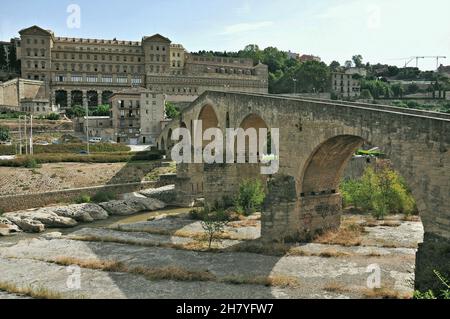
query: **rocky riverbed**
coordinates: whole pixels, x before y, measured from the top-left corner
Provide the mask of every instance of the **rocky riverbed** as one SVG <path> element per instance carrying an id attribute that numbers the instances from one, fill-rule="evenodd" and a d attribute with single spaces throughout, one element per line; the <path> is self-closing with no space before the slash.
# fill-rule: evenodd
<path id="1" fill-rule="evenodd" d="M 348 229 L 359 229 L 355 233 L 337 232 L 323 236 L 312 243 L 291 245 L 265 244 L 260 241 L 260 219 L 258 214 L 229 224 L 210 250 L 208 249 L 200 222 L 190 219 L 185 209 L 139 213 L 128 216 L 114 216 L 86 224 L 82 223 L 72 228 L 48 230 L 40 234 L 21 234 L 0 240 L 0 298 L 44 297 L 63 298 L 345 298 L 403 298 L 412 295 L 413 287 L 416 248 L 424 236 L 420 220 L 405 221 L 401 216 L 394 216 L 384 222 L 376 222 L 366 216 L 348 215 L 343 216 L 343 228 Z M 381 289 L 372 289 L 368 284 L 374 273 L 379 272 Z M 350 235 L 351 241 L 345 242 Z"/>

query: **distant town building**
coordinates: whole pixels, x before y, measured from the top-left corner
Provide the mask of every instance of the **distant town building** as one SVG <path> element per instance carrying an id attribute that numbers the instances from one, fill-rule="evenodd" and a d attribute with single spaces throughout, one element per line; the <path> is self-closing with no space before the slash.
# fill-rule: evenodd
<path id="1" fill-rule="evenodd" d="M 301 55 L 299 59 L 301 61 L 299 62 L 316 61 L 321 62 L 321 58 L 317 56 L 304 54 L 305 55 Z"/>
<path id="2" fill-rule="evenodd" d="M 293 52 L 289 51 L 285 53 L 287 54 L 289 58 L 297 60 L 300 60 L 300 54 L 298 53 Z"/>
<path id="3" fill-rule="evenodd" d="M 351 67 L 353 68 L 348 68 L 342 69 L 336 72 L 331 72 L 331 82 L 332 91 L 341 97 L 355 97 L 360 95 L 361 89 L 361 77 L 366 76 L 367 72 L 364 68 L 357 68 Z"/>
<path id="4" fill-rule="evenodd" d="M 164 94 L 155 92 L 144 88 L 130 88 L 113 94 L 111 98 L 112 112 L 112 127 L 114 131 L 114 140 L 119 143 L 133 144 L 146 144 L 155 145 L 157 138 L 161 132 L 163 123 L 165 119 L 165 98 Z"/>
<path id="5" fill-rule="evenodd" d="M 64 109 L 77 105 L 93 107 L 107 103 L 112 94 L 134 86 L 144 87 L 158 94 L 165 94 L 168 100 L 183 101 L 191 101 L 207 90 L 217 90 L 268 93 L 268 67 L 261 64 L 255 66 L 252 59 L 248 59 L 212 56 L 205 56 L 188 53 L 181 44 L 174 44 L 167 38 L 158 34 L 143 37 L 141 41 L 130 41 L 58 37 L 51 31 L 37 26 L 33 26 L 19 31 L 20 39 L 17 44 L 17 55 L 21 62 L 21 76 L 26 79 L 44 81 L 48 89 L 48 97 L 53 105 L 59 105 Z"/>
<path id="6" fill-rule="evenodd" d="M 47 93 L 44 82 L 31 80 L 21 79 L 17 78 L 17 79 L 10 80 L 5 82 L 0 82 L 0 105 L 5 106 L 9 108 L 14 111 L 20 111 L 21 106 L 21 102 L 24 100 L 28 101 L 32 100 L 36 101 L 48 99 L 47 97 Z"/>
<path id="7" fill-rule="evenodd" d="M 80 118 L 76 118 L 74 121 L 74 131 L 81 133 L 85 136 L 88 131 L 90 138 L 95 137 L 99 137 L 106 141 L 113 140 L 114 136 L 114 131 L 112 123 L 112 120 L 110 116 L 89 116 L 87 117 L 85 116 Z"/>
<path id="8" fill-rule="evenodd" d="M 48 115 L 52 113 L 59 113 L 59 108 L 56 106 L 51 105 L 49 99 L 39 99 L 25 98 L 20 101 L 20 108 L 21 112 L 24 112 L 33 115 L 41 115 L 43 116 Z"/>

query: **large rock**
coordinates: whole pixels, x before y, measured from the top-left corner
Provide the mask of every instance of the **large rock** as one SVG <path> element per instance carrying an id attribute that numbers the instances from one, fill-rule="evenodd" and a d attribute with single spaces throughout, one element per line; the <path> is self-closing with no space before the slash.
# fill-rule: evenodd
<path id="1" fill-rule="evenodd" d="M 108 202 L 100 203 L 99 205 L 106 210 L 109 214 L 123 216 L 135 214 L 140 212 L 157 210 L 166 207 L 165 203 L 153 198 L 148 198 L 138 193 L 131 193 L 127 194 L 124 194 L 122 200 L 117 200 Z"/>
<path id="2" fill-rule="evenodd" d="M 50 228 L 54 227 L 67 228 L 76 226 L 77 222 L 72 218 L 59 216 L 55 213 L 51 211 L 51 208 L 40 208 L 42 209 L 33 210 L 21 211 L 9 213 L 4 214 L 4 217 L 10 220 L 23 229 L 17 222 L 19 220 L 24 220 L 22 219 L 30 220 L 34 220 L 39 222 Z"/>
<path id="3" fill-rule="evenodd" d="M 175 202 L 176 198 L 176 196 L 175 185 L 168 185 L 163 187 L 157 188 L 146 189 L 139 192 L 140 194 L 145 196 L 145 197 L 157 199 L 161 201 L 169 204 Z"/>
<path id="4" fill-rule="evenodd" d="M 72 218 L 77 221 L 82 222 L 91 222 L 94 220 L 103 220 L 108 218 L 108 214 L 101 206 L 94 204 L 87 203 L 83 204 L 78 204 L 74 205 L 57 207 L 51 210 L 59 216 Z"/>
<path id="5" fill-rule="evenodd" d="M 101 203 L 99 205 L 106 210 L 109 214 L 123 216 L 135 214 L 147 210 L 146 206 L 142 203 L 138 201 L 128 200 L 117 200 L 113 201 Z"/>
<path id="6" fill-rule="evenodd" d="M 21 232 L 20 228 L 15 224 L 9 220 L 5 218 L 0 217 L 0 236 L 8 236 L 17 233 Z"/>
<path id="7" fill-rule="evenodd" d="M 134 192 L 136 193 L 132 193 L 124 194 L 123 197 L 124 201 L 130 204 L 131 203 L 138 206 L 143 205 L 147 211 L 152 211 L 162 209 L 166 207 L 165 203 L 157 199 L 151 198 L 149 198 L 139 193 Z"/>
<path id="8" fill-rule="evenodd" d="M 15 224 L 25 232 L 35 233 L 39 233 L 45 231 L 45 225 L 39 221 L 30 218 L 10 217 L 8 219 Z"/>

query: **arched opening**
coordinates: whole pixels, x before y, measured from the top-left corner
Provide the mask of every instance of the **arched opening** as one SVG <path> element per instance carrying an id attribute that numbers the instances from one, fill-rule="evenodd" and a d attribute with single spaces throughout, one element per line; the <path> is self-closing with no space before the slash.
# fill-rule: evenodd
<path id="1" fill-rule="evenodd" d="M 328 193 L 335 193 L 339 185 L 341 176 L 344 169 L 356 150 L 365 142 L 361 137 L 349 135 L 342 135 L 331 138 L 320 145 L 313 153 L 306 164 L 302 177 L 302 181 L 300 191 L 302 197 L 312 195 Z"/>
<path id="2" fill-rule="evenodd" d="M 82 91 L 76 90 L 71 92 L 71 106 L 83 106 L 83 95 Z"/>
<path id="3" fill-rule="evenodd" d="M 262 150 L 259 149 L 260 129 L 267 129 L 267 148 L 266 153 L 271 147 L 271 142 L 269 128 L 265 121 L 257 114 L 252 113 L 245 117 L 245 118 L 239 126 L 245 131 L 251 128 L 256 129 L 256 134 L 257 140 L 253 142 L 257 142 L 256 149 L 256 153 L 251 152 L 252 148 L 250 146 L 251 141 L 250 140 L 250 136 L 245 136 L 245 142 L 244 149 L 239 149 L 238 143 L 236 141 L 235 144 L 236 156 L 239 154 L 245 154 L 245 158 L 246 162 L 249 162 L 251 156 L 258 156 L 258 161 L 260 160 L 259 155 Z"/>
<path id="4" fill-rule="evenodd" d="M 165 143 L 164 138 L 161 138 L 160 148 L 159 149 L 163 151 L 167 150 L 165 148 Z"/>
<path id="5" fill-rule="evenodd" d="M 103 91 L 102 94 L 102 104 L 104 105 L 109 104 L 110 106 L 110 99 L 113 94 L 113 92 L 111 91 Z"/>
<path id="6" fill-rule="evenodd" d="M 58 90 L 56 91 L 55 92 L 55 101 L 56 105 L 58 105 L 62 108 L 68 107 L 67 106 L 67 102 L 68 104 L 67 97 L 67 91 L 63 90 Z"/>
<path id="7" fill-rule="evenodd" d="M 98 95 L 97 91 L 88 91 L 87 94 L 88 107 L 97 107 L 98 105 Z"/>
<path id="8" fill-rule="evenodd" d="M 174 145 L 174 141 L 172 141 L 172 133 L 173 133 L 172 129 L 169 129 L 167 137 L 167 150 L 169 150 L 170 151 Z"/>
<path id="9" fill-rule="evenodd" d="M 202 121 L 202 131 L 201 133 L 203 138 L 203 136 L 205 131 L 211 128 L 215 128 L 219 126 L 218 118 L 212 106 L 208 105 L 205 105 L 200 112 L 198 119 L 200 121 Z M 203 148 L 204 148 L 208 145 L 210 141 L 205 141 L 202 137 L 203 143 Z"/>

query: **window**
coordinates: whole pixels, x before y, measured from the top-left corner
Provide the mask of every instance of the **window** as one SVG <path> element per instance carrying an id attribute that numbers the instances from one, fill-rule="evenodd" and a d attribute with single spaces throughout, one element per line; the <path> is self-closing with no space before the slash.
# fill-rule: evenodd
<path id="1" fill-rule="evenodd" d="M 91 76 L 87 76 L 86 81 L 90 83 L 94 83 L 98 82 L 98 78 L 97 76 L 89 75 Z"/>
<path id="2" fill-rule="evenodd" d="M 73 82 L 82 82 L 82 76 L 80 75 L 72 75 L 71 80 Z"/>
<path id="3" fill-rule="evenodd" d="M 128 82 L 128 78 L 126 77 L 119 76 L 118 78 L 117 76 L 117 83 L 126 83 Z"/>
<path id="4" fill-rule="evenodd" d="M 112 76 L 103 76 L 102 78 L 102 82 L 105 83 L 112 83 L 113 81 Z"/>
<path id="5" fill-rule="evenodd" d="M 142 83 L 142 79 L 140 78 L 139 78 L 135 77 L 137 78 L 132 78 L 132 84 L 140 84 Z"/>
<path id="6" fill-rule="evenodd" d="M 57 75 L 55 79 L 57 83 L 58 82 L 64 82 L 65 80 L 65 76 L 61 75 Z"/>

